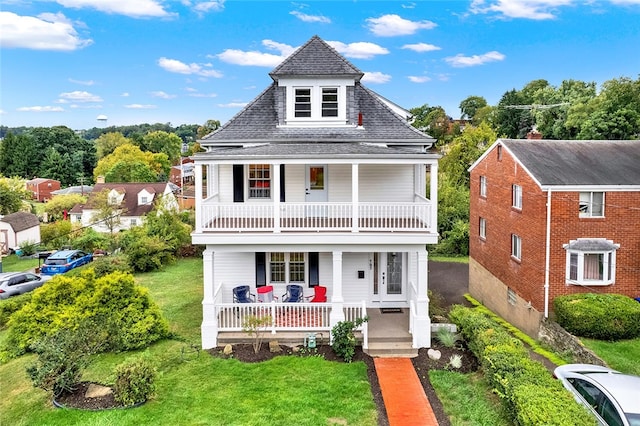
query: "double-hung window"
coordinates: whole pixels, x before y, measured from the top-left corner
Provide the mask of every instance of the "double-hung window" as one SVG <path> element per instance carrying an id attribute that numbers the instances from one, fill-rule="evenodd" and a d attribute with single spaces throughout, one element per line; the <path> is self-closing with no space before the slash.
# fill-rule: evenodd
<path id="1" fill-rule="evenodd" d="M 301 284 L 306 282 L 306 263 L 305 254 L 301 252 L 292 252 L 288 253 L 278 252 L 273 252 L 269 254 L 269 276 L 271 284 L 272 283 Z"/>
<path id="2" fill-rule="evenodd" d="M 307 118 L 311 117 L 312 103 L 311 88 L 295 88 L 295 112 L 294 114 L 296 118 Z"/>
<path id="3" fill-rule="evenodd" d="M 604 217 L 604 192 L 581 192 L 579 196 L 579 217 Z"/>
<path id="4" fill-rule="evenodd" d="M 480 217 L 479 220 L 479 234 L 480 238 L 485 239 L 486 239 L 486 219 L 482 217 Z"/>
<path id="5" fill-rule="evenodd" d="M 521 237 L 515 234 L 512 234 L 511 243 L 511 256 L 517 260 L 521 260 L 522 250 L 522 244 Z"/>
<path id="6" fill-rule="evenodd" d="M 266 164 L 250 164 L 248 170 L 248 177 L 249 199 L 268 199 L 271 195 L 271 182 L 270 165 Z"/>
<path id="7" fill-rule="evenodd" d="M 513 186 L 512 184 L 512 207 L 513 207 L 520 210 L 522 209 L 522 187 L 519 185 L 514 184 Z"/>
<path id="8" fill-rule="evenodd" d="M 322 103 L 321 107 L 322 111 L 321 113 L 322 117 L 338 117 L 338 87 L 326 87 L 322 89 Z"/>
<path id="9" fill-rule="evenodd" d="M 615 280 L 616 250 L 620 247 L 610 240 L 600 239 L 578 239 L 572 241 L 568 244 L 563 245 L 566 251 L 566 283 L 577 285 L 607 285 L 612 284 Z"/>
<path id="10" fill-rule="evenodd" d="M 480 176 L 479 183 L 479 191 L 480 197 L 486 198 L 487 194 L 487 181 L 486 176 Z"/>

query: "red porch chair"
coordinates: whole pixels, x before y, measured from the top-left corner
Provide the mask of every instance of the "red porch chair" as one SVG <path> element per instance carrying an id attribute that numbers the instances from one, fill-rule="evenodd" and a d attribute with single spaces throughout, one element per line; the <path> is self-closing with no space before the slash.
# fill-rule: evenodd
<path id="1" fill-rule="evenodd" d="M 316 303 L 320 303 L 327 302 L 327 287 L 318 285 L 313 287 L 314 291 L 314 295 L 305 297 L 307 299 L 311 299 L 307 301 L 309 302 Z"/>

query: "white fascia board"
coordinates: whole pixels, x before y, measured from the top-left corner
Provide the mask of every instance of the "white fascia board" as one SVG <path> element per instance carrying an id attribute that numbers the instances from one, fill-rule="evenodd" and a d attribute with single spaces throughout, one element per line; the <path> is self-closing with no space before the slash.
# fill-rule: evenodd
<path id="1" fill-rule="evenodd" d="M 406 245 L 412 246 L 419 245 L 423 248 L 425 244 L 438 244 L 438 234 L 385 232 L 377 233 L 302 233 L 298 234 L 288 233 L 274 233 L 268 234 L 247 232 L 242 234 L 208 233 L 192 233 L 192 243 L 212 245 L 228 249 L 232 247 L 241 248 L 245 251 L 259 251 L 255 247 L 265 245 L 290 246 L 289 251 L 319 251 L 318 247 L 325 245 L 339 251 L 368 251 L 373 247 L 390 246 L 402 248 Z M 239 251 L 235 249 L 228 251 Z M 311 245 L 310 240 L 314 241 Z"/>
<path id="2" fill-rule="evenodd" d="M 640 185 L 545 185 L 541 187 L 543 191 L 560 192 L 636 192 L 640 191 Z"/>
<path id="3" fill-rule="evenodd" d="M 246 253 L 259 252 L 290 252 L 294 251 L 299 252 L 331 252 L 335 251 L 348 252 L 358 252 L 362 253 L 371 252 L 415 252 L 424 250 L 424 244 L 372 244 L 356 245 L 316 244 L 299 245 L 281 244 L 270 244 L 242 245 L 236 244 L 220 245 L 216 243 L 206 244 L 207 249 L 216 252 L 228 252 L 233 253 L 242 252 Z"/>

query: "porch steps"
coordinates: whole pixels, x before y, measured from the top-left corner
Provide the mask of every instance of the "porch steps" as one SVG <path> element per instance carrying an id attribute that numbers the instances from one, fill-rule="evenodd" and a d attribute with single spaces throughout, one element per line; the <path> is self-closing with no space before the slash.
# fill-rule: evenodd
<path id="1" fill-rule="evenodd" d="M 379 358 L 412 358 L 418 356 L 418 349 L 412 347 L 412 340 L 411 336 L 407 337 L 402 336 L 390 337 L 376 337 L 370 336 L 369 338 L 368 349 L 364 351 L 372 357 Z"/>

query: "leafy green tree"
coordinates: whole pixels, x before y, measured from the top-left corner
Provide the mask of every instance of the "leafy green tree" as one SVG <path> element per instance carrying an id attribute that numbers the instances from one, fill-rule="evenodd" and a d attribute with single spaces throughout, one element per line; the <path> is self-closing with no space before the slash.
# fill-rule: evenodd
<path id="1" fill-rule="evenodd" d="M 180 157 L 182 144 L 182 140 L 175 134 L 162 131 L 154 131 L 145 135 L 142 140 L 143 144 L 141 149 L 155 153 L 164 153 L 172 164 L 177 163 Z"/>
<path id="2" fill-rule="evenodd" d="M 153 236 L 158 237 L 165 242 L 173 250 L 173 254 L 178 255 L 182 248 L 191 244 L 191 235 L 192 227 L 182 222 L 178 213 L 172 211 L 167 209 L 157 208 L 148 214 L 145 219 L 144 226 L 145 231 L 148 236 Z"/>
<path id="3" fill-rule="evenodd" d="M 16 135 L 12 133 L 8 133 L 4 140 L 0 140 L 0 169 L 2 173 L 8 176 L 17 176 L 30 179 L 33 178 L 38 168 L 34 161 L 38 156 L 32 139 L 28 134 Z"/>
<path id="4" fill-rule="evenodd" d="M 120 161 L 113 166 L 105 175 L 105 182 L 109 183 L 114 182 L 156 182 L 158 179 L 158 175 L 152 171 L 149 165 L 141 161 Z"/>
<path id="5" fill-rule="evenodd" d="M 444 149 L 445 153 L 440 162 L 440 169 L 441 173 L 445 174 L 451 183 L 458 186 L 468 187 L 469 183 L 469 174 L 468 169 L 497 138 L 496 134 L 490 126 L 485 122 L 476 127 L 470 126 L 466 127 L 462 134 L 454 138 Z"/>
<path id="6" fill-rule="evenodd" d="M 41 236 L 41 244 L 49 249 L 59 249 L 64 246 L 70 245 L 72 240 L 73 240 L 74 228 L 71 222 L 62 220 L 57 222 L 42 224 L 40 228 Z"/>
<path id="7" fill-rule="evenodd" d="M 62 187 L 73 185 L 77 180 L 76 168 L 71 155 L 67 152 L 62 153 L 53 148 L 49 148 L 45 152 L 44 158 L 40 167 L 40 176 L 45 176 L 50 179 L 54 179 L 60 181 Z"/>
<path id="8" fill-rule="evenodd" d="M 461 118 L 466 119 L 471 119 L 473 120 L 477 112 L 482 108 L 489 106 L 485 98 L 480 96 L 469 96 L 460 103 L 459 107 L 461 111 Z"/>
<path id="9" fill-rule="evenodd" d="M 197 139 L 202 139 L 203 137 L 216 130 L 220 127 L 220 121 L 211 119 L 205 122 L 202 126 L 198 127 L 197 132 Z"/>
<path id="10" fill-rule="evenodd" d="M 121 215 L 127 212 L 118 205 L 112 203 L 109 197 L 110 189 L 105 189 L 97 193 L 92 194 L 91 204 L 91 208 L 96 210 L 91 219 L 92 224 L 99 224 L 108 229 L 111 234 L 113 234 L 115 230 L 121 223 Z"/>
<path id="11" fill-rule="evenodd" d="M 110 133 L 105 133 L 99 136 L 95 141 L 97 157 L 99 159 L 111 154 L 118 147 L 125 144 L 131 144 L 131 140 L 125 137 L 122 133 L 118 132 L 108 132 Z"/>
<path id="12" fill-rule="evenodd" d="M 45 204 L 44 208 L 50 221 L 54 221 L 62 219 L 65 211 L 70 211 L 76 204 L 84 204 L 88 198 L 80 194 L 67 194 L 65 195 L 55 195 L 50 201 Z"/>
<path id="13" fill-rule="evenodd" d="M 26 190 L 26 184 L 25 180 L 17 177 L 11 178 L 4 177 L 0 173 L 0 214 L 5 215 L 22 210 L 26 204 L 25 200 L 29 199 L 31 196 L 30 192 Z"/>
<path id="14" fill-rule="evenodd" d="M 94 175 L 96 179 L 100 176 L 107 176 L 110 170 L 120 163 L 133 167 L 139 163 L 146 164 L 155 175 L 154 181 L 161 181 L 163 177 L 168 176 L 171 167 L 166 154 L 162 153 L 158 153 L 144 152 L 137 146 L 130 144 L 125 144 L 118 147 L 110 154 L 100 160 L 94 170 Z M 118 166 L 121 168 L 124 166 Z"/>
<path id="15" fill-rule="evenodd" d="M 410 109 L 410 111 L 414 118 L 413 126 L 422 131 L 427 133 L 438 141 L 438 145 L 441 145 L 449 141 L 455 133 L 455 130 L 451 124 L 451 118 L 449 117 L 441 106 L 430 107 L 428 104 L 424 104 L 424 105 Z"/>

